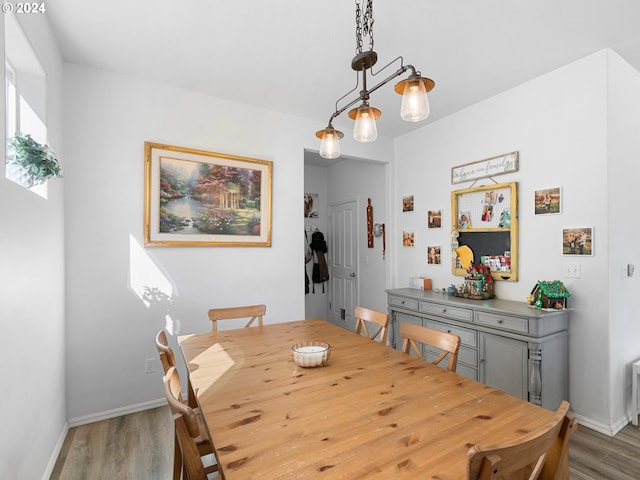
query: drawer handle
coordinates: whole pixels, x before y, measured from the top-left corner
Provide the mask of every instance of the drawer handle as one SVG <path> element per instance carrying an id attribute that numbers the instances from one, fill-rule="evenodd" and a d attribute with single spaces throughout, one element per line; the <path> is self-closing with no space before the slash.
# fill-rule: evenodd
<path id="1" fill-rule="evenodd" d="M 452 333 L 452 331 L 451 330 L 447 330 L 447 333 Z"/>
<path id="2" fill-rule="evenodd" d="M 405 303 L 404 299 L 402 302 L 401 300 L 401 304 L 404 305 Z"/>
<path id="3" fill-rule="evenodd" d="M 446 313 L 447 309 L 445 307 L 442 311 L 442 313 Z"/>
<path id="4" fill-rule="evenodd" d="M 504 321 L 500 319 L 500 320 L 497 321 L 498 324 L 500 324 L 504 323 Z"/>

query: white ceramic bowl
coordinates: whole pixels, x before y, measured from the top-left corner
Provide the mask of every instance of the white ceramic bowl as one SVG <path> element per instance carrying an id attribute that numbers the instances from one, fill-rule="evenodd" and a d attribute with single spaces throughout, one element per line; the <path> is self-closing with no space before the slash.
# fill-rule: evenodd
<path id="1" fill-rule="evenodd" d="M 315 341 L 297 343 L 291 347 L 292 355 L 294 362 L 301 367 L 317 367 L 325 365 L 328 361 L 331 347 L 327 343 Z"/>

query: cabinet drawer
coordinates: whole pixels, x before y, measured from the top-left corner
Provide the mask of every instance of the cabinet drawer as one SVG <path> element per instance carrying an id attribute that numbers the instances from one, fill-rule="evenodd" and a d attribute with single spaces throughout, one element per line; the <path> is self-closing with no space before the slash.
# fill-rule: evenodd
<path id="1" fill-rule="evenodd" d="M 478 381 L 478 370 L 475 368 L 473 368 L 464 364 L 458 363 L 456 370 L 456 373 L 465 377 L 469 378 L 473 380 Z"/>
<path id="2" fill-rule="evenodd" d="M 477 346 L 477 340 L 476 331 L 461 327 L 442 323 L 431 320 L 426 320 L 425 325 L 426 327 L 450 333 L 457 335 L 461 338 L 461 345 L 464 345 L 476 348 Z"/>
<path id="3" fill-rule="evenodd" d="M 452 319 L 473 322 L 473 311 L 469 309 L 434 303 L 426 302 L 420 302 L 420 311 L 421 311 L 447 317 Z"/>
<path id="4" fill-rule="evenodd" d="M 417 310 L 419 305 L 418 300 L 413 299 L 409 299 L 401 297 L 390 295 L 388 299 L 389 304 L 399 306 L 405 307 L 405 308 Z"/>
<path id="5" fill-rule="evenodd" d="M 526 318 L 503 315 L 484 312 L 477 312 L 476 323 L 497 328 L 503 330 L 512 331 L 522 333 L 528 333 L 528 319 Z"/>
<path id="6" fill-rule="evenodd" d="M 460 362 L 464 363 L 468 365 L 477 367 L 478 364 L 477 359 L 477 350 L 461 345 L 458 354 L 458 365 L 460 365 Z M 428 361 L 432 361 L 434 359 L 440 354 L 441 350 L 430 346 L 425 346 L 425 354 Z M 443 360 L 443 364 L 446 364 L 448 357 Z"/>

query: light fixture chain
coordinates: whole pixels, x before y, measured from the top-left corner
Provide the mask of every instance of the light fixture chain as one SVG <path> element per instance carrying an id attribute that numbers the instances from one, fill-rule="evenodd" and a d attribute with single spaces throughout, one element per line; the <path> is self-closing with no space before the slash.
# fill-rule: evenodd
<path id="1" fill-rule="evenodd" d="M 373 26 L 374 22 L 372 0 L 367 0 L 367 7 L 363 19 L 364 28 L 363 26 L 363 32 L 365 36 L 369 35 L 369 50 L 373 51 L 374 44 L 373 33 Z"/>
<path id="2" fill-rule="evenodd" d="M 357 41 L 356 50 L 356 54 L 362 54 L 362 35 L 361 16 L 360 1 L 356 0 L 356 43 Z"/>
<path id="3" fill-rule="evenodd" d="M 364 13 L 362 12 L 360 0 L 356 0 L 356 42 L 357 40 L 356 54 L 361 54 L 363 47 L 363 37 L 369 36 L 369 50 L 373 51 L 374 44 L 373 33 L 373 25 L 374 21 L 373 12 L 372 0 L 367 0 L 367 4 Z"/>

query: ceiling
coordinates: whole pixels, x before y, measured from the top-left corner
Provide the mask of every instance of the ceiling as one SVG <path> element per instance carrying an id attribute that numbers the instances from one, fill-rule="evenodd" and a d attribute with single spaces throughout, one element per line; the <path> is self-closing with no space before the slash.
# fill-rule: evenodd
<path id="1" fill-rule="evenodd" d="M 317 130 L 324 128 L 335 108 L 336 100 L 355 87 L 356 75 L 350 64 L 355 52 L 355 0 L 242 0 L 114 0 L 93 3 L 85 0 L 60 0 L 47 4 L 47 14 L 66 61 L 147 79 L 275 111 L 317 120 Z M 430 95 L 431 115 L 425 122 L 434 121 L 609 46 L 640 72 L 640 1 L 631 0 L 376 0 L 373 5 L 375 19 L 374 36 L 378 70 L 399 56 L 437 84 Z M 423 125 L 404 122 L 399 118 L 400 98 L 393 90 L 394 81 L 372 94 L 370 103 L 384 111 L 378 123 L 379 135 L 395 138 Z M 337 128 L 350 128 L 352 124 L 345 112 L 332 123 Z M 369 88 L 378 80 L 369 80 Z"/>

